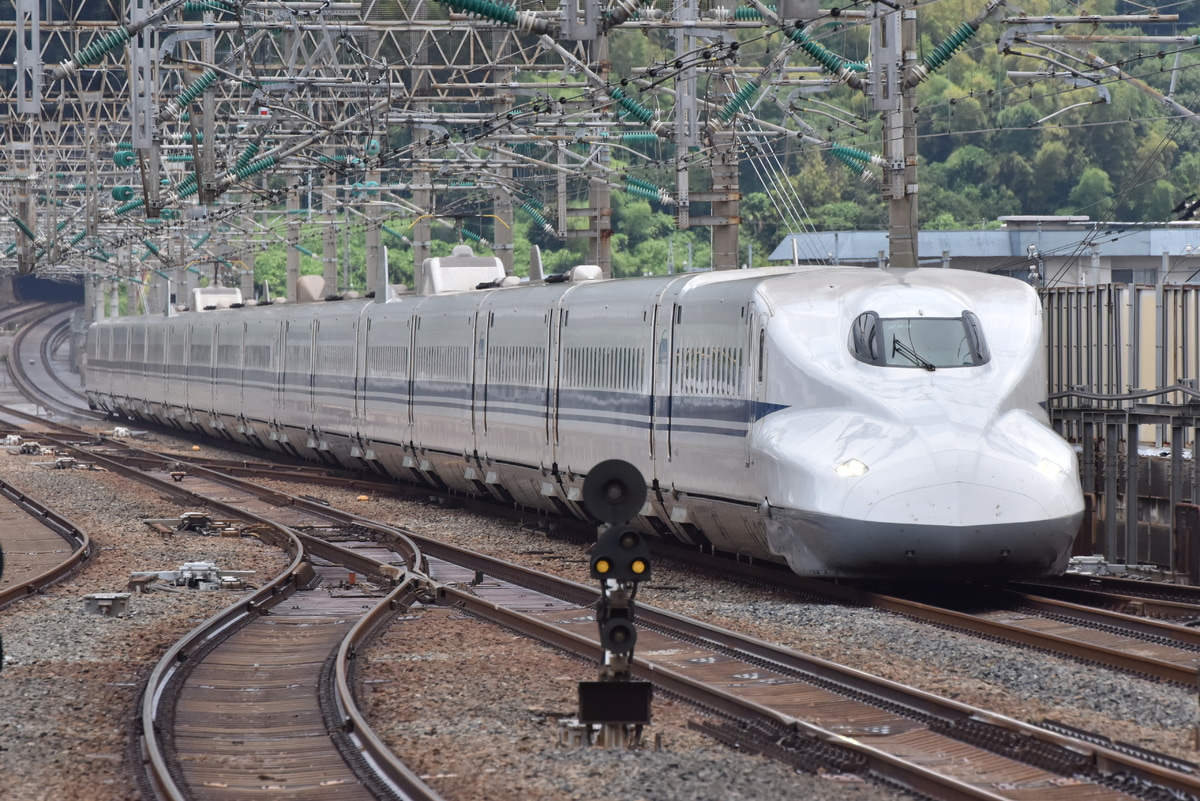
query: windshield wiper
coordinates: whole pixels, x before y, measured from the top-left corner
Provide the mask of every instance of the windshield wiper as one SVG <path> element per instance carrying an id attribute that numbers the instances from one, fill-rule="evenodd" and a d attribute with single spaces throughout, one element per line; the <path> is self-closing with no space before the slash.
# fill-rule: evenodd
<path id="1" fill-rule="evenodd" d="M 893 336 L 893 345 L 892 354 L 893 356 L 898 352 L 907 358 L 915 364 L 922 367 L 928 371 L 933 371 L 937 368 L 930 362 L 918 354 L 914 349 L 898 340 L 897 336 Z"/>

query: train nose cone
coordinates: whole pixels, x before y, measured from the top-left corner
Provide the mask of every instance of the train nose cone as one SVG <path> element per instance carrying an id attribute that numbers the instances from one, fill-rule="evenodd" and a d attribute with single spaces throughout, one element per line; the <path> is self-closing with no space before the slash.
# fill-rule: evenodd
<path id="1" fill-rule="evenodd" d="M 871 522 L 922 525 L 983 526 L 996 524 L 1044 519 L 1052 513 L 1038 496 L 1044 493 L 1031 493 L 1023 489 L 963 482 L 943 482 L 905 488 L 866 503 L 863 518 Z"/>

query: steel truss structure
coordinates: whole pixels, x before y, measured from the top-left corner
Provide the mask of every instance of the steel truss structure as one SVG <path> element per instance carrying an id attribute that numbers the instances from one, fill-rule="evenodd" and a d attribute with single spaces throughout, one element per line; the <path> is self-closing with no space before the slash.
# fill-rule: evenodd
<path id="1" fill-rule="evenodd" d="M 1004 8 L 993 0 L 921 60 L 915 51 L 916 5 L 881 1 L 822 11 L 814 0 L 786 0 L 778 8 L 758 1 L 690 0 L 664 8 L 634 0 L 500 3 L 493 0 L 295 0 L 11 0 L 13 15 L 0 22 L 0 68 L 0 143 L 8 166 L 0 180 L 0 209 L 8 223 L 0 240 L 0 273 L 93 276 L 104 281 L 185 283 L 200 272 L 226 283 L 250 281 L 256 251 L 281 239 L 288 244 L 290 296 L 302 254 L 300 219 L 324 224 L 321 258 L 328 285 L 349 289 L 338 268 L 348 228 L 365 238 L 369 288 L 376 285 L 385 242 L 409 248 L 416 267 L 430 254 L 431 225 L 455 225 L 460 236 L 489 245 L 511 269 L 513 216 L 526 214 L 548 238 L 586 238 L 590 260 L 610 272 L 610 192 L 625 191 L 671 209 L 678 227 L 711 226 L 715 268 L 738 267 L 739 167 L 748 159 L 767 174 L 782 172 L 780 157 L 800 146 L 823 148 L 879 187 L 890 203 L 896 265 L 916 265 L 916 157 L 912 103 L 916 87 Z M 612 65 L 609 54 L 612 35 L 655 36 L 673 49 L 674 58 L 647 65 Z M 1141 23 L 1152 17 L 1001 19 L 1017 32 L 1010 41 L 1028 45 L 1046 25 Z M 855 61 L 833 53 L 821 37 L 846 25 L 870 30 L 871 59 Z M 858 110 L 812 101 L 813 94 L 837 89 L 857 100 Z M 839 134 L 880 144 L 880 154 L 834 141 Z M 802 225 L 802 202 L 784 196 L 777 206 L 796 209 L 792 225 Z M 868 131 L 877 116 L 884 133 Z"/>

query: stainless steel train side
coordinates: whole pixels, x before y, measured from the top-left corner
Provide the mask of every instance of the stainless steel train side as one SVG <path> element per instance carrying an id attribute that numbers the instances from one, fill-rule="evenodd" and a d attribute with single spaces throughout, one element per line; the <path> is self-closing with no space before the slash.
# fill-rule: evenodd
<path id="1" fill-rule="evenodd" d="M 650 493 L 636 525 L 665 537 L 787 563 L 799 574 L 848 577 L 1037 575 L 1062 570 L 1083 509 L 1072 450 L 1045 425 L 1040 306 L 1029 287 L 1008 279 L 949 270 L 886 271 L 842 268 L 771 268 L 620 281 L 571 282 L 396 298 L 385 303 L 343 301 L 109 320 L 93 326 L 88 345 L 87 394 L 96 408 L 415 481 L 582 517 L 582 482 L 591 466 L 610 457 L 630 461 L 648 478 Z"/>

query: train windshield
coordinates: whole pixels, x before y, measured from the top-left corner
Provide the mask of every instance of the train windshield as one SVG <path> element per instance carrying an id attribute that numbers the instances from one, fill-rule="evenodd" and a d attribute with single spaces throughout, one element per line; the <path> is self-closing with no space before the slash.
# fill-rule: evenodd
<path id="1" fill-rule="evenodd" d="M 929 370 L 983 365 L 990 359 L 979 320 L 973 313 L 965 310 L 959 318 L 881 318 L 875 311 L 867 311 L 855 319 L 850 332 L 849 345 L 851 352 L 859 361 L 879 366 L 914 368 Z"/>

